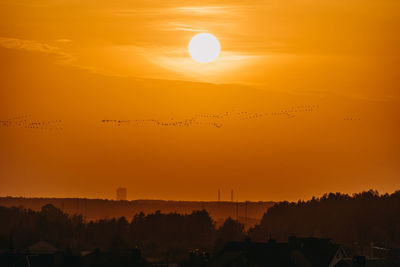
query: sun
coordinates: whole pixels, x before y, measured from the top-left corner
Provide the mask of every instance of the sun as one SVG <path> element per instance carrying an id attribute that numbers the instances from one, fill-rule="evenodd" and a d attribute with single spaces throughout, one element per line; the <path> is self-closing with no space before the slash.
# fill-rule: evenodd
<path id="1" fill-rule="evenodd" d="M 207 33 L 199 33 L 192 38 L 189 43 L 188 49 L 191 56 L 196 62 L 206 63 L 214 61 L 218 56 L 220 52 L 220 44 L 218 40 L 214 35 Z"/>

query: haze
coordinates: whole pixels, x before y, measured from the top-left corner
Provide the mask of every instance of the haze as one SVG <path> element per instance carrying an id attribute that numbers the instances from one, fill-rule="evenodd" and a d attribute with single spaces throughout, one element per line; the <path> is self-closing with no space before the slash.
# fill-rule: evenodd
<path id="1" fill-rule="evenodd" d="M 393 0 L 313 1 L 309 0 L 267 1 L 201 1 L 173 1 L 3 0 L 0 4 L 0 196 L 114 198 L 117 186 L 128 187 L 128 199 L 216 200 L 219 188 L 222 200 L 230 200 L 230 190 L 235 189 L 235 200 L 290 200 L 307 199 L 328 192 L 352 193 L 373 188 L 382 193 L 396 191 L 400 185 L 399 92 L 400 2 Z M 198 32 L 210 32 L 221 42 L 221 54 L 215 62 L 200 64 L 190 58 L 187 48 L 189 40 Z"/>

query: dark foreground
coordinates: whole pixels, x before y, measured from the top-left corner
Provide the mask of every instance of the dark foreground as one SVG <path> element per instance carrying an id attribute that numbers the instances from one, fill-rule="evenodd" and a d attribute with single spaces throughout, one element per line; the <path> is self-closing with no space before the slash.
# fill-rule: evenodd
<path id="1" fill-rule="evenodd" d="M 70 215 L 50 204 L 43 206 L 39 212 L 21 207 L 0 207 L 0 266 L 169 266 L 260 266 L 339 266 L 371 267 L 398 266 L 400 250 L 400 192 L 382 195 L 372 190 L 351 196 L 338 193 L 295 203 L 283 202 L 276 204 L 267 211 L 259 223 L 250 228 L 245 228 L 244 224 L 229 217 L 218 226 L 206 209 L 199 210 L 184 214 L 155 212 L 146 214 L 142 213 L 134 214 L 132 218 L 123 217 L 90 221 L 80 214 Z M 294 238 L 295 235 L 309 238 Z"/>

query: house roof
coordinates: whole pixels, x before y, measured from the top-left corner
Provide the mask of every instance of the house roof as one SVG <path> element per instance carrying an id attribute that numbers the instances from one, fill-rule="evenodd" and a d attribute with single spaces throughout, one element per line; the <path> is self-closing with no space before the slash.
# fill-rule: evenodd
<path id="1" fill-rule="evenodd" d="M 236 263 L 240 262 L 244 262 L 251 263 L 251 266 L 291 266 L 290 257 L 290 252 L 287 244 L 283 243 L 269 243 L 247 242 L 229 242 L 225 247 L 210 263 L 208 266 L 235 266 Z"/>
<path id="2" fill-rule="evenodd" d="M 298 248 L 304 256 L 308 259 L 312 266 L 329 266 L 333 258 L 341 246 L 332 242 L 330 239 L 324 239 L 314 238 L 296 238 L 294 242 L 296 243 L 296 248 Z"/>
<path id="3" fill-rule="evenodd" d="M 332 259 L 340 248 L 340 246 L 334 243 L 329 239 L 305 238 L 291 238 L 288 243 L 278 243 L 273 241 L 265 243 L 251 242 L 247 241 L 243 242 L 231 242 L 226 245 L 222 251 L 213 258 L 208 266 L 234 266 L 240 262 L 252 263 L 252 266 L 295 266 L 296 262 L 299 261 L 309 266 L 318 267 L 326 267 L 331 263 Z"/>
<path id="4" fill-rule="evenodd" d="M 34 253 L 42 254 L 45 253 L 54 253 L 58 251 L 57 248 L 45 241 L 42 240 L 28 247 L 29 252 Z"/>
<path id="5" fill-rule="evenodd" d="M 365 266 L 363 267 L 387 267 L 389 266 L 386 261 L 387 260 L 375 258 L 366 258 L 365 261 Z M 363 264 L 359 264 L 355 259 L 351 258 L 347 258 L 343 259 L 336 264 L 335 267 L 361 267 L 362 265 Z"/>

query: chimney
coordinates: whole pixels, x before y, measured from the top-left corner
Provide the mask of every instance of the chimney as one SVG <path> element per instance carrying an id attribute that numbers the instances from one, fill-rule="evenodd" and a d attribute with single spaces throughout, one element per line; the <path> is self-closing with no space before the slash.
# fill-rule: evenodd
<path id="1" fill-rule="evenodd" d="M 369 255 L 370 253 L 369 257 L 371 258 L 374 258 L 374 243 L 372 242 L 370 242 L 370 252 Z"/>
<path id="2" fill-rule="evenodd" d="M 298 244 L 296 236 L 289 236 L 288 239 L 288 244 L 290 248 L 294 249 L 298 247 Z"/>
<path id="3" fill-rule="evenodd" d="M 236 221 L 239 222 L 239 204 L 237 200 L 236 205 Z"/>
<path id="4" fill-rule="evenodd" d="M 355 256 L 353 259 L 354 266 L 357 267 L 365 267 L 366 265 L 366 257 L 364 256 Z"/>

